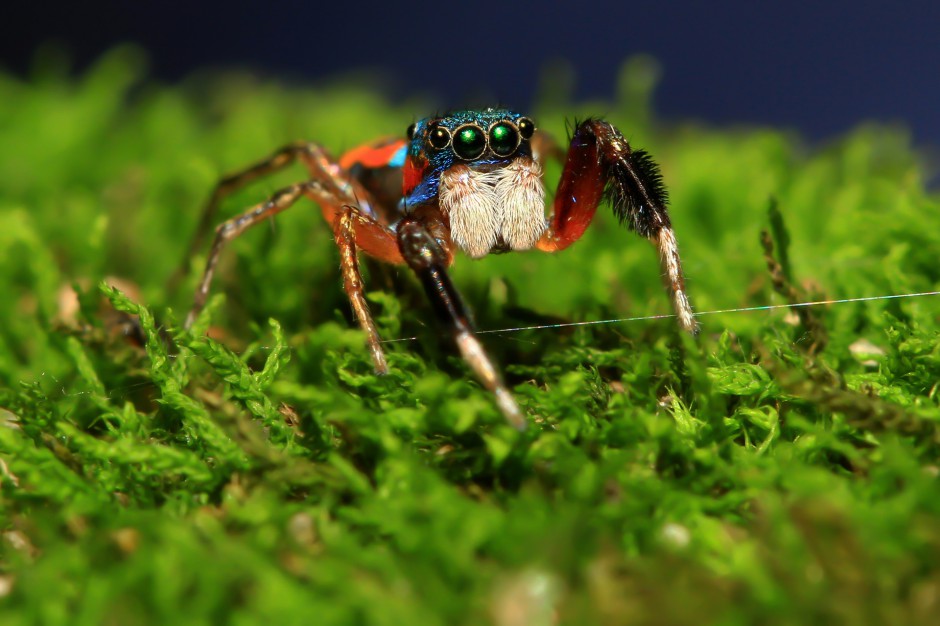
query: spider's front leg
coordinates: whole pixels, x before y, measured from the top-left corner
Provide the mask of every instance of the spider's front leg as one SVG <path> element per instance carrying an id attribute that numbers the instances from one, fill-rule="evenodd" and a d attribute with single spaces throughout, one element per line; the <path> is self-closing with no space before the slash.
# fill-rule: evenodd
<path id="1" fill-rule="evenodd" d="M 498 370 L 473 332 L 471 317 L 445 270 L 450 262 L 450 256 L 432 234 L 435 224 L 426 224 L 420 218 L 409 217 L 402 220 L 397 227 L 399 249 L 404 259 L 419 278 L 440 319 L 451 328 L 460 353 L 485 388 L 494 394 L 499 408 L 511 425 L 520 430 L 526 429 L 526 421 L 515 400 L 505 385 Z"/>
<path id="2" fill-rule="evenodd" d="M 581 237 L 594 217 L 598 205 L 607 195 L 619 220 L 635 232 L 651 240 L 658 248 L 666 283 L 680 327 L 693 334 L 699 332 L 685 289 L 678 248 L 667 210 L 667 194 L 657 165 L 645 151 L 632 149 L 619 131 L 607 122 L 589 118 L 575 127 L 554 201 L 548 229 L 537 244 L 538 249 L 550 252 L 562 250 Z"/>

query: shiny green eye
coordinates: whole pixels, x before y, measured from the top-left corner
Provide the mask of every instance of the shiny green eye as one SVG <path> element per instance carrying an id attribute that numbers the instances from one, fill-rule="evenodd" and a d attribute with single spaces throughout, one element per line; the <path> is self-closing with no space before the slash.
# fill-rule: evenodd
<path id="1" fill-rule="evenodd" d="M 489 141 L 492 151 L 499 156 L 507 156 L 513 153 L 516 149 L 520 142 L 519 134 L 513 126 L 507 123 L 500 122 L 491 127 L 489 133 Z"/>
<path id="2" fill-rule="evenodd" d="M 486 139 L 484 134 L 479 127 L 472 125 L 465 125 L 457 129 L 454 134 L 453 143 L 453 149 L 455 153 L 459 158 L 467 160 L 472 160 L 481 156 L 486 148 Z"/>
<path id="3" fill-rule="evenodd" d="M 450 143 L 451 139 L 449 131 L 445 128 L 438 126 L 431 129 L 428 134 L 428 141 L 432 147 L 438 150 L 445 148 Z"/>

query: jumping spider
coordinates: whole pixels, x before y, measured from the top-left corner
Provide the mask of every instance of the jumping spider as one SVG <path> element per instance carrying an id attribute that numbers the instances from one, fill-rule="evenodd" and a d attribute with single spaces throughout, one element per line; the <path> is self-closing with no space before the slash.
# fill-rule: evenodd
<path id="1" fill-rule="evenodd" d="M 222 247 L 252 226 L 283 211 L 305 196 L 318 203 L 332 229 L 339 250 L 344 287 L 358 322 L 366 334 L 376 373 L 389 372 L 380 339 L 365 299 L 358 259 L 360 251 L 387 263 L 409 265 L 422 284 L 439 318 L 450 327 L 461 355 L 484 386 L 494 394 L 498 407 L 513 426 L 522 429 L 527 422 L 490 357 L 474 334 L 467 309 L 447 273 L 457 248 L 474 259 L 491 253 L 535 248 L 549 253 L 565 249 L 583 235 L 605 195 L 620 221 L 658 246 L 666 285 L 681 328 L 691 333 L 698 331 L 684 286 L 677 245 L 666 208 L 667 196 L 657 166 L 646 152 L 632 149 L 617 128 L 600 119 L 587 119 L 575 125 L 566 156 L 530 119 L 507 109 L 491 108 L 453 112 L 420 120 L 407 129 L 407 139 L 388 139 L 353 149 L 336 161 L 317 143 L 296 143 L 278 150 L 271 157 L 220 181 L 205 208 L 188 255 L 196 253 L 222 198 L 251 181 L 300 160 L 310 172 L 310 179 L 279 190 L 267 201 L 219 225 L 185 326 L 189 327 L 205 303 Z M 564 159 L 563 172 L 547 219 L 541 161 L 547 157 Z"/>

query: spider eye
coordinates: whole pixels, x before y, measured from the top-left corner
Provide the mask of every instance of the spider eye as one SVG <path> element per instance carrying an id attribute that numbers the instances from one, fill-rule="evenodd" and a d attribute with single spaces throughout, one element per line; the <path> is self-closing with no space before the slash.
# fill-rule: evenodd
<path id="1" fill-rule="evenodd" d="M 414 136 L 416 125 L 415 123 L 412 123 L 407 129 L 406 133 L 408 140 L 412 140 Z"/>
<path id="2" fill-rule="evenodd" d="M 446 128 L 439 126 L 430 129 L 428 136 L 428 141 L 432 147 L 438 150 L 445 148 L 451 142 L 451 136 L 449 132 Z"/>
<path id="3" fill-rule="evenodd" d="M 518 120 L 517 125 L 522 138 L 527 140 L 531 138 L 533 134 L 535 129 L 535 125 L 533 121 L 528 118 L 523 117 Z"/>
<path id="4" fill-rule="evenodd" d="M 492 150 L 496 155 L 504 157 L 514 153 L 520 142 L 519 134 L 511 124 L 503 122 L 499 122 L 491 127 L 489 133 L 489 143 Z"/>
<path id="5" fill-rule="evenodd" d="M 486 148 L 486 138 L 483 132 L 479 127 L 472 125 L 466 125 L 457 129 L 454 136 L 453 147 L 454 152 L 459 158 L 467 160 L 472 160 L 481 156 Z"/>

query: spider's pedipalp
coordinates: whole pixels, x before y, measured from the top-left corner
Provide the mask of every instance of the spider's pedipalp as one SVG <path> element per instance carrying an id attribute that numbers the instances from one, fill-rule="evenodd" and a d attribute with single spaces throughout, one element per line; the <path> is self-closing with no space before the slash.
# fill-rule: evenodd
<path id="1" fill-rule="evenodd" d="M 526 250 L 534 246 L 546 228 L 544 213 L 544 187 L 542 181 L 542 170 L 537 161 L 528 157 L 518 157 L 496 172 L 500 173 L 495 185 L 496 196 L 501 200 L 500 227 L 500 238 L 511 250 Z"/>
<path id="2" fill-rule="evenodd" d="M 442 174 L 439 189 L 440 210 L 448 217 L 452 240 L 472 258 L 481 258 L 495 249 L 508 250 L 526 250 L 535 245 L 546 226 L 544 216 L 544 191 L 539 164 L 529 157 L 522 156 L 514 159 L 505 165 L 494 169 L 478 170 L 463 164 L 454 165 Z"/>

